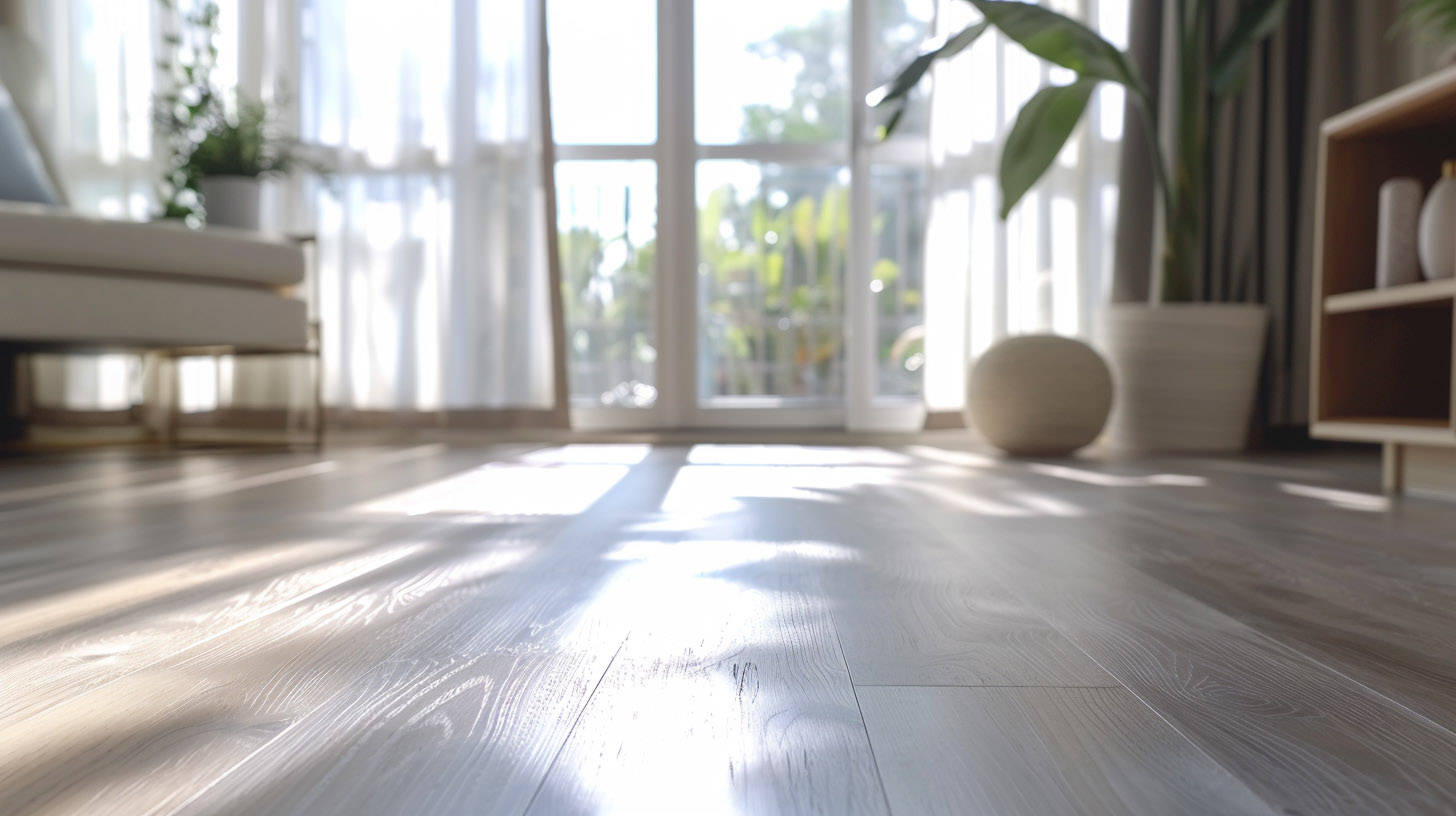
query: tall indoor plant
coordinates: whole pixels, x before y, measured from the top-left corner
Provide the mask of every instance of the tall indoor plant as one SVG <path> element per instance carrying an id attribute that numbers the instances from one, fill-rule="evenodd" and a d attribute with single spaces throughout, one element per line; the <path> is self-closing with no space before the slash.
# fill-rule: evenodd
<path id="1" fill-rule="evenodd" d="M 937 61 L 960 53 L 993 27 L 1037 57 L 1074 72 L 1073 82 L 1043 88 L 1023 106 L 1003 146 L 999 169 L 1003 219 L 1052 164 L 1084 114 L 1093 91 L 1103 81 L 1125 86 L 1149 143 L 1161 249 L 1151 271 L 1152 303 L 1109 307 L 1101 341 L 1118 379 L 1117 405 L 1110 430 L 1113 440 L 1124 447 L 1148 449 L 1233 449 L 1244 445 L 1262 353 L 1266 319 L 1261 305 L 1193 303 L 1206 240 L 1209 133 L 1215 131 L 1223 105 L 1241 86 L 1255 47 L 1278 29 L 1290 0 L 1243 0 L 1233 23 L 1215 47 L 1209 45 L 1214 25 L 1213 0 L 1166 0 L 1172 26 L 1172 74 L 1164 78 L 1172 105 L 1166 110 L 1136 70 L 1132 59 L 1080 22 L 1035 4 L 1002 0 L 966 0 L 982 13 L 982 19 L 949 37 L 933 42 L 889 83 L 870 96 L 870 104 L 891 110 L 885 131 L 893 130 L 911 90 Z"/>

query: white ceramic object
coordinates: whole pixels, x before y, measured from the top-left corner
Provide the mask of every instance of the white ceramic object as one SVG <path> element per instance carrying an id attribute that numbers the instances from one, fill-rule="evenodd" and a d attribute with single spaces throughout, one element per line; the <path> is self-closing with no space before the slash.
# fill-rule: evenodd
<path id="1" fill-rule="evenodd" d="M 1422 202 L 1423 187 L 1417 179 L 1406 177 L 1388 179 L 1380 188 L 1377 241 L 1376 286 L 1382 288 L 1419 282 L 1421 278 L 1420 262 L 1417 255 L 1418 227 Z"/>
<path id="2" fill-rule="evenodd" d="M 1118 396 L 1108 425 L 1108 440 L 1116 448 L 1135 451 L 1236 451 L 1245 447 L 1257 388 L 1267 322 L 1264 306 L 1248 304 L 1112 304 L 1105 309 L 1100 335 L 1101 347 L 1111 366 Z"/>
<path id="3" fill-rule="evenodd" d="M 1014 456 L 1064 456 L 1096 441 L 1106 422 L 1113 399 L 1113 383 L 1108 365 L 1096 351 L 1079 340 L 1053 335 L 1011 337 L 994 345 L 975 362 L 968 377 L 965 420 L 991 444 Z"/>
<path id="4" fill-rule="evenodd" d="M 258 178 L 238 176 L 217 176 L 203 178 L 200 185 L 207 225 L 224 226 L 253 231 L 258 231 L 260 222 L 261 182 Z"/>
<path id="5" fill-rule="evenodd" d="M 1456 273 L 1456 162 L 1447 161 L 1443 167 L 1442 177 L 1427 194 L 1420 216 L 1418 246 L 1422 271 L 1426 279 L 1432 280 L 1452 278 Z"/>

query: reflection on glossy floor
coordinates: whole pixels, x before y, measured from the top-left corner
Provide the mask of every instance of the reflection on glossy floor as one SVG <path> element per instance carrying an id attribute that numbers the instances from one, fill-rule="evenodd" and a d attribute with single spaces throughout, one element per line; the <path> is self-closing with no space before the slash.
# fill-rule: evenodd
<path id="1" fill-rule="evenodd" d="M 1346 455 L 1247 460 L 1003 463 L 969 451 L 912 444 L 897 447 L 683 446 L 608 445 L 350 448 L 315 454 L 86 454 L 0 461 L 0 813 L 696 814 L 735 813 L 1235 814 L 1442 813 L 1456 812 L 1456 505 L 1377 496 L 1373 458 Z"/>

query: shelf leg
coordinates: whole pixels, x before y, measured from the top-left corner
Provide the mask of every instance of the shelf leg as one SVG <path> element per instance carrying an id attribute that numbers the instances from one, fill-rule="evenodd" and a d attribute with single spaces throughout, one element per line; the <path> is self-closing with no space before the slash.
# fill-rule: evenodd
<path id="1" fill-rule="evenodd" d="M 1405 446 L 1397 443 L 1384 443 L 1382 459 L 1382 487 L 1387 494 L 1399 494 L 1404 491 L 1405 461 Z"/>

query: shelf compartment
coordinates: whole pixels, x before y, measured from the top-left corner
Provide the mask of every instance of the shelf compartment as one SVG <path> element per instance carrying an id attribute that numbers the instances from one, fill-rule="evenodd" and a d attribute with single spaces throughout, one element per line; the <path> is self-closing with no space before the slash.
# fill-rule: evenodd
<path id="1" fill-rule="evenodd" d="M 1456 297 L 1456 279 L 1443 279 L 1402 285 L 1380 289 L 1364 290 L 1332 295 L 1325 298 L 1325 313 L 1330 314 L 1340 314 L 1361 311 L 1396 308 L 1451 300 Z"/>
<path id="2" fill-rule="evenodd" d="M 1341 438 L 1379 438 L 1365 433 L 1384 427 L 1403 429 L 1402 436 L 1443 437 L 1453 443 L 1451 402 L 1452 372 L 1453 300 L 1449 298 L 1402 304 L 1402 308 L 1379 308 L 1323 314 L 1321 340 L 1325 351 L 1319 357 L 1316 429 L 1322 436 L 1334 422 Z"/>

